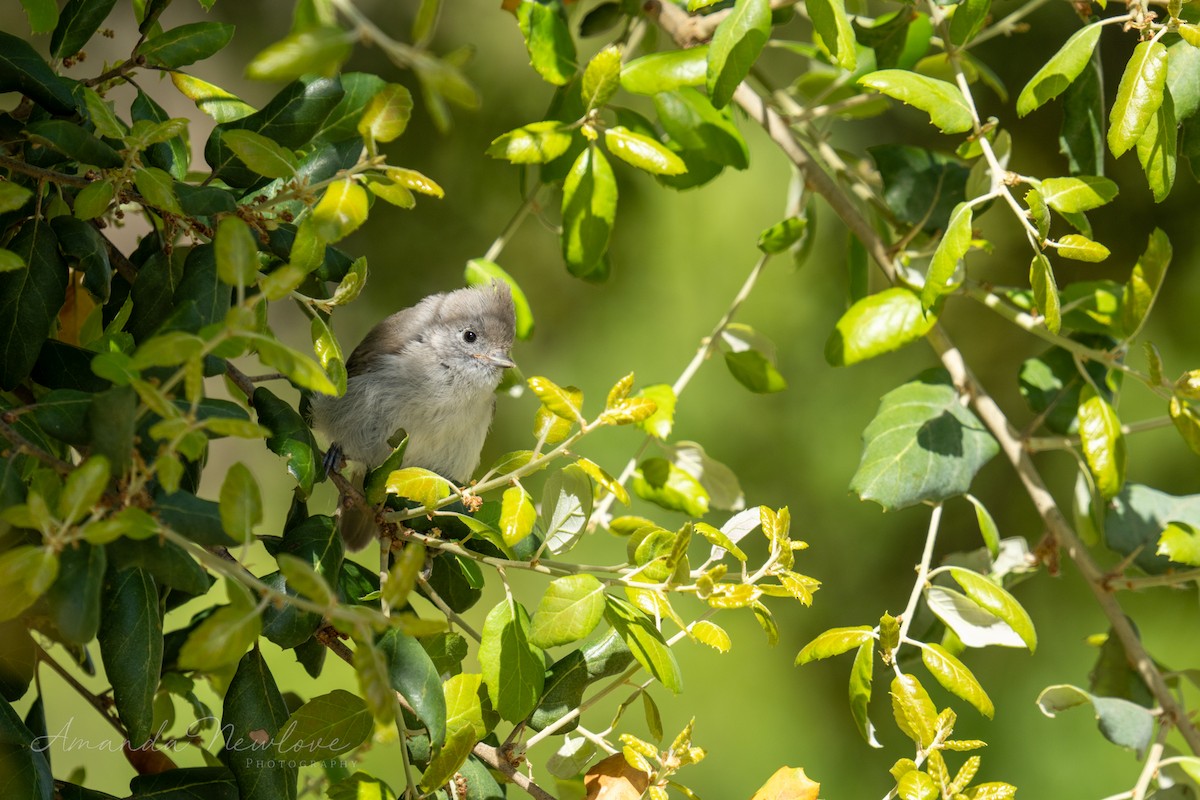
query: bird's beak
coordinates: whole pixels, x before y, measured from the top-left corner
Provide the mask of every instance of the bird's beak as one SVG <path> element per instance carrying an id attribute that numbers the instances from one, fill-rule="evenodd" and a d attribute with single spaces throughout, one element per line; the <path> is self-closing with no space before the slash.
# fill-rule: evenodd
<path id="1" fill-rule="evenodd" d="M 489 354 L 478 356 L 484 361 L 490 365 L 497 367 L 506 369 L 515 367 L 516 365 L 504 351 L 496 351 Z"/>

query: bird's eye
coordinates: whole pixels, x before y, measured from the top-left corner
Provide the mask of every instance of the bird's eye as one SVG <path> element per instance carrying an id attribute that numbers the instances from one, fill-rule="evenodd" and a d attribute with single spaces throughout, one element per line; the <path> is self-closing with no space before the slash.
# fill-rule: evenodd
<path id="1" fill-rule="evenodd" d="M 462 337 L 465 342 L 470 343 L 474 343 L 477 338 L 477 334 L 471 330 L 467 330 L 462 333 Z"/>

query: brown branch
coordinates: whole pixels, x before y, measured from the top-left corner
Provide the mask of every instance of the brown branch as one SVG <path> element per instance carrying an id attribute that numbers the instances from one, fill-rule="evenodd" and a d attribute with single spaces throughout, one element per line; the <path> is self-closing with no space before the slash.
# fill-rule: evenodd
<path id="1" fill-rule="evenodd" d="M 24 452 L 36 458 L 65 476 L 74 469 L 71 464 L 46 451 L 27 439 L 10 424 L 7 413 L 0 418 L 0 434 L 12 444 L 17 451 Z M 12 457 L 9 448 L 4 448 L 3 454 L 6 459 Z"/>
<path id="2" fill-rule="evenodd" d="M 145 65 L 146 60 L 144 55 L 138 55 L 126 61 L 95 77 L 82 81 L 83 85 L 90 87 L 94 87 L 112 79 L 122 77 L 127 73 Z"/>
<path id="3" fill-rule="evenodd" d="M 89 186 L 93 181 L 86 178 L 71 175 L 35 166 L 27 163 L 23 160 L 0 154 L 0 166 L 10 170 L 43 180 L 79 187 Z"/>

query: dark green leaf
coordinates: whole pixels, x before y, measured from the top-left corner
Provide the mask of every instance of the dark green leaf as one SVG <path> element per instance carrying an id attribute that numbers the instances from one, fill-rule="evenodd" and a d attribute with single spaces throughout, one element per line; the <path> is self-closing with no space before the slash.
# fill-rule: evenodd
<path id="1" fill-rule="evenodd" d="M 359 746 L 371 736 L 374 726 L 372 717 L 364 701 L 356 695 L 341 689 L 313 698 L 292 713 L 282 727 L 283 739 L 277 744 L 280 752 L 307 761 L 318 762 L 331 760 Z"/>
<path id="2" fill-rule="evenodd" d="M 271 435 L 266 441 L 268 449 L 286 459 L 288 472 L 296 479 L 304 496 L 311 494 L 314 482 L 324 479 L 324 474 L 318 475 L 318 449 L 315 439 L 299 413 L 264 387 L 257 387 L 254 393 L 253 402 L 259 422 L 271 430 Z"/>
<path id="3" fill-rule="evenodd" d="M 850 486 L 862 499 L 878 502 L 886 511 L 903 508 L 925 501 L 937 502 L 966 492 L 978 470 L 1000 451 L 998 444 L 978 419 L 959 400 L 958 393 L 945 371 L 932 370 L 884 395 L 876 416 L 863 432 L 864 448 L 862 459 Z"/>
<path id="4" fill-rule="evenodd" d="M 1058 713 L 1076 706 L 1091 705 L 1101 732 L 1110 742 L 1137 751 L 1139 755 L 1148 747 L 1154 735 L 1155 718 L 1151 710 L 1119 698 L 1095 696 L 1077 687 L 1068 685 L 1055 685 L 1044 689 L 1037 698 L 1038 706 L 1047 717 L 1054 717 Z"/>
<path id="5" fill-rule="evenodd" d="M 318 132 L 314 136 L 314 142 L 339 142 L 344 140 L 360 138 L 357 128 L 358 122 L 369 102 L 387 84 L 379 76 L 369 73 L 350 72 L 342 74 L 339 79 L 345 95 L 330 113 Z"/>
<path id="6" fill-rule="evenodd" d="M 713 106 L 720 109 L 729 104 L 737 87 L 747 75 L 764 47 L 771 33 L 771 12 L 768 0 L 736 0 L 733 10 L 720 23 L 715 31 L 709 48 L 706 73 L 706 86 Z"/>
<path id="7" fill-rule="evenodd" d="M 439 672 L 428 654 L 417 640 L 393 627 L 375 642 L 387 661 L 391 686 L 404 697 L 427 727 L 431 738 L 435 744 L 442 745 L 446 739 L 446 727 L 447 707 Z"/>
<path id="8" fill-rule="evenodd" d="M 137 54 L 145 57 L 148 64 L 173 68 L 177 68 L 208 59 L 224 48 L 233 36 L 235 26 L 217 22 L 197 22 L 182 25 L 147 39 L 137 50 Z"/>
<path id="9" fill-rule="evenodd" d="M 43 597 L 58 632 L 68 641 L 80 645 L 85 645 L 95 638 L 99 629 L 102 589 L 107 562 L 104 547 L 94 547 L 86 542 L 77 542 L 60 553 L 58 578 Z"/>
<path id="10" fill-rule="evenodd" d="M 68 270 L 59 254 L 57 238 L 45 221 L 33 220 L 25 224 L 8 244 L 8 248 L 26 261 L 27 269 L 0 273 L 0 388 L 11 390 L 29 375 L 65 298 Z"/>
<path id="11" fill-rule="evenodd" d="M 143 569 L 133 568 L 109 571 L 103 590 L 98 639 L 105 671 L 113 687 L 113 696 L 118 716 L 129 733 L 130 745 L 139 747 L 153 735 L 153 698 L 158 686 L 163 656 L 163 623 L 154 579 Z"/>
<path id="12" fill-rule="evenodd" d="M 924 231 L 931 234 L 945 229 L 955 206 L 966 199 L 965 190 L 969 170 L 956 158 L 931 150 L 901 145 L 879 145 L 868 149 L 880 173 L 884 188 L 883 195 L 888 208 L 902 221 L 912 225 L 921 225 Z"/>
<path id="13" fill-rule="evenodd" d="M 2 787 L 9 797 L 33 800 L 52 800 L 55 795 L 55 787 L 44 742 L 38 740 L 7 701 L 0 700 L 0 765 L 4 766 Z"/>
<path id="14" fill-rule="evenodd" d="M 116 0 L 69 0 L 61 12 L 58 23 L 53 32 L 50 44 L 51 55 L 57 58 L 62 58 L 73 55 L 83 49 L 114 7 Z"/>
<path id="15" fill-rule="evenodd" d="M 110 294 L 110 285 L 113 273 L 105 240 L 93 226 L 72 216 L 64 215 L 52 219 L 51 225 L 57 238 L 59 247 L 71 266 L 84 274 L 83 286 L 101 303 L 107 302 Z"/>
<path id="16" fill-rule="evenodd" d="M 1164 86 L 1162 102 L 1136 144 L 1137 155 L 1156 202 L 1161 202 L 1167 198 L 1174 184 L 1177 162 L 1178 131 L 1173 99 L 1169 90 Z"/>
<path id="17" fill-rule="evenodd" d="M 88 412 L 88 422 L 93 452 L 101 454 L 108 458 L 114 475 L 122 475 L 128 470 L 132 454 L 132 446 L 135 428 L 135 416 L 138 403 L 136 393 L 129 386 L 122 386 L 95 394 Z"/>
<path id="18" fill-rule="evenodd" d="M 1139 332 L 1155 301 L 1172 258 L 1173 250 L 1167 235 L 1160 229 L 1156 228 L 1151 234 L 1146 248 L 1134 266 L 1124 292 L 1122 303 L 1123 326 L 1127 337 L 1132 338 Z"/>
<path id="19" fill-rule="evenodd" d="M 1101 85 L 1100 67 L 1097 59 L 1092 57 L 1074 82 L 1069 85 L 1063 97 L 1063 119 L 1059 137 L 1060 152 L 1067 156 L 1071 174 L 1102 175 L 1104 170 L 1104 100 Z"/>
<path id="20" fill-rule="evenodd" d="M 226 800 L 239 800 L 238 787 L 231 772 L 224 767 L 183 767 L 156 774 L 134 776 L 130 782 L 131 800 Z"/>
<path id="21" fill-rule="evenodd" d="M 156 510 L 163 523 L 195 542 L 204 546 L 230 546 L 237 543 L 224 532 L 221 522 L 218 503 L 203 499 L 185 491 L 180 491 L 169 495 L 163 495 L 156 498 Z"/>
<path id="22" fill-rule="evenodd" d="M 298 768 L 295 761 L 278 752 L 277 740 L 288 717 L 288 712 L 270 669 L 258 649 L 252 649 L 243 656 L 225 695 L 221 723 L 227 746 L 223 752 L 227 765 L 234 775 L 241 800 L 295 800 Z M 247 756 L 252 751 L 253 758 Z"/>
<path id="23" fill-rule="evenodd" d="M 26 130 L 31 139 L 41 145 L 48 146 L 81 163 L 107 169 L 123 167 L 123 159 L 113 148 L 76 124 L 63 119 L 50 119 L 30 123 Z"/>
<path id="24" fill-rule="evenodd" d="M 53 72 L 47 64 L 25 40 L 0 30 L 0 91 L 17 91 L 27 96 L 49 111 L 59 114 L 72 114 L 75 109 L 75 101 L 72 95 L 70 83 Z"/>
<path id="25" fill-rule="evenodd" d="M 964 0 L 957 5 L 949 27 L 950 40 L 956 45 L 960 47 L 973 39 L 983 26 L 991 9 L 991 0 Z"/>
<path id="26" fill-rule="evenodd" d="M 159 586 L 169 587 L 183 594 L 196 596 L 206 594 L 213 581 L 204 570 L 186 551 L 176 544 L 155 537 L 135 541 L 124 537 L 107 545 L 110 578 L 114 572 L 137 568 L 146 571 Z"/>

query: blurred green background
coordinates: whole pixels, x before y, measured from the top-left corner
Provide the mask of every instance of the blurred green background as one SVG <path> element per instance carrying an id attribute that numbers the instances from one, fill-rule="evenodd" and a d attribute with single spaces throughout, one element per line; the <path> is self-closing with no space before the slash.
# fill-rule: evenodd
<path id="1" fill-rule="evenodd" d="M 749 611 L 724 612 L 715 619 L 733 635 L 733 649 L 726 656 L 685 641 L 676 648 L 685 676 L 682 696 L 654 687 L 669 738 L 695 716 L 695 742 L 709 750 L 709 759 L 678 776 L 706 799 L 748 797 L 780 765 L 803 766 L 828 798 L 884 796 L 892 784 L 886 768 L 912 750 L 891 722 L 884 671 L 879 665 L 872 714 L 887 750 L 873 751 L 856 734 L 845 698 L 850 656 L 797 669 L 792 661 L 800 646 L 829 626 L 873 624 L 883 611 L 901 612 L 912 586 L 929 513 L 919 508 L 887 515 L 847 493 L 860 453 L 860 435 L 883 393 L 936 362 L 922 343 L 853 369 L 831 369 L 822 356 L 825 338 L 846 305 L 846 232 L 824 205 L 818 204 L 816 249 L 800 269 L 778 257 L 737 317 L 774 339 L 789 389 L 776 395 L 752 396 L 733 380 L 719 359 L 705 365 L 679 402 L 674 437 L 698 441 L 739 475 L 749 504 L 789 505 L 796 536 L 810 542 L 796 568 L 824 582 L 811 609 L 775 600 L 782 642 L 771 650 Z M 536 318 L 535 337 L 514 350 L 523 372 L 582 387 L 592 411 L 617 377 L 635 370 L 640 384 L 673 382 L 731 300 L 756 259 L 758 232 L 782 218 L 790 167 L 751 121 L 738 122 L 751 147 L 751 167 L 679 194 L 619 164 L 620 200 L 609 282 L 586 285 L 565 273 L 554 234 L 557 194 L 545 193 L 544 222 L 529 218 L 498 260 L 526 289 Z M 369 286 L 355 305 L 334 315 L 335 329 L 347 351 L 382 317 L 431 293 L 461 286 L 465 260 L 482 256 L 523 198 L 517 168 L 483 155 L 494 136 L 542 116 L 553 91 L 530 70 L 516 21 L 494 0 L 451 0 L 445 4 L 433 48 L 440 53 L 468 44 L 476 53 L 466 72 L 483 94 L 478 112 L 455 111 L 456 129 L 446 137 L 433 130 L 410 75 L 361 44 L 348 65 L 412 87 L 418 104 L 407 133 L 386 148 L 391 162 L 421 170 L 445 187 L 445 200 L 422 198 L 411 212 L 376 203 L 366 226 L 342 245 L 371 263 Z M 980 779 L 1014 782 L 1024 797 L 1101 797 L 1129 789 L 1140 770 L 1135 756 L 1104 741 L 1085 709 L 1048 720 L 1033 703 L 1041 688 L 1058 682 L 1085 685 L 1097 652 L 1084 641 L 1107 625 L 1070 563 L 1058 577 L 1039 573 L 1015 590 L 1039 627 L 1039 651 L 975 650 L 964 657 L 996 702 L 996 719 L 990 723 L 962 704 L 957 737 L 987 740 Z M 1063 265 L 1058 283 L 1103 276 L 1124 281 L 1153 224 L 1167 230 L 1176 258 L 1146 335 L 1161 348 L 1169 377 L 1197 365 L 1196 184 L 1184 164 L 1171 200 L 1156 207 L 1132 155 L 1109 167 L 1122 195 L 1093 218 L 1098 238 L 1114 251 L 1106 265 Z M 278 89 L 242 78 L 245 64 L 260 48 L 287 34 L 291 8 L 285 2 L 219 2 L 207 16 L 196 3 L 179 0 L 161 18 L 165 27 L 208 17 L 237 24 L 232 46 L 190 70 L 260 106 Z M 975 371 L 1020 427 L 1031 417 L 1016 391 L 1016 369 L 1042 346 L 968 300 L 950 301 L 943 320 Z M 1172 668 L 1200 661 L 1194 590 L 1121 597 L 1155 657 Z M 987 42 L 977 53 L 1014 93 L 1079 24 L 1069 3 L 1050 3 L 1030 17 L 1031 32 Z M 979 102 L 1014 135 L 1013 170 L 1044 178 L 1067 172 L 1056 141 L 1060 112 L 1055 103 L 1025 119 L 982 87 Z M 1132 439 L 1129 478 L 1179 494 L 1200 492 L 1196 459 L 1168 427 Z M 202 494 L 214 498 L 226 465 L 238 459 L 251 466 L 275 512 L 260 532 L 278 533 L 291 487 L 282 462 L 262 446 L 215 443 Z M 1004 535 L 1040 541 L 1040 522 L 1008 467 L 996 460 L 981 472 L 972 491 L 991 509 Z M 900 109 L 880 118 L 836 125 L 829 141 L 852 154 L 883 141 L 951 148 L 920 115 Z M 1002 208 L 978 219 L 995 252 L 971 256 L 972 273 L 1009 286 L 1025 282 L 1030 255 L 1011 218 Z M 57 776 L 86 764 L 91 786 L 122 795 L 132 772 L 117 756 L 65 746 L 51 750 Z M 72 718 L 70 734 L 94 744 L 110 734 L 54 675 L 43 672 L 51 734 Z M 483 460 L 530 445 L 535 398 L 502 398 Z M 285 688 L 307 698 L 354 682 L 351 672 L 331 658 L 321 681 L 311 681 L 287 654 L 265 645 Z M 126 55 L 136 36 L 132 10 L 121 2 L 106 23 L 115 33 L 68 74 L 83 77 Z M 639 445 L 641 433 L 623 428 L 591 436 L 580 449 L 615 475 Z M 966 501 L 949 503 L 937 555 L 980 546 L 974 515 Z M 170 113 L 192 118 L 193 149 L 198 151 L 211 124 L 167 82 L 150 74 L 142 84 Z M 359 2 L 379 27 L 404 40 L 417 2 Z M 1134 38 L 1108 27 L 1102 40 L 1109 98 Z M 591 563 L 623 561 L 624 542 L 599 532 L 571 556 Z M 1076 463 L 1061 453 L 1038 458 L 1053 489 L 1067 503 Z M 1166 413 L 1159 400 L 1132 386 L 1119 405 L 1125 422 Z M 772 51 L 762 66 L 782 86 L 806 67 L 800 57 Z M 275 329 L 295 347 L 307 345 L 307 323 L 279 303 Z M 366 756 L 366 767 L 399 782 L 397 760 L 382 745 Z M 9 0 L 0 21 L 6 31 L 28 33 L 17 4 Z M 519 577 L 526 607 L 534 607 L 544 581 Z M 808 41 L 806 24 L 796 19 L 775 36 Z M 646 733 L 635 705 L 619 729 Z M 607 727 L 611 706 L 584 720 L 594 731 Z M 671 528 L 682 520 L 652 507 L 643 512 Z M 494 588 L 471 614 L 477 625 L 496 598 Z M 581 60 L 607 42 L 600 37 L 583 41 Z M 999 18 L 1019 4 L 998 0 L 992 13 Z M 312 504 L 314 512 L 333 507 L 328 491 Z M 266 558 L 250 553 L 249 566 L 266 572 Z M 680 600 L 685 617 L 701 608 Z M 122 114 L 129 102 L 113 93 Z"/>

